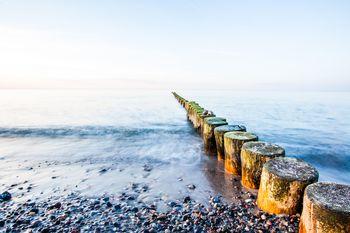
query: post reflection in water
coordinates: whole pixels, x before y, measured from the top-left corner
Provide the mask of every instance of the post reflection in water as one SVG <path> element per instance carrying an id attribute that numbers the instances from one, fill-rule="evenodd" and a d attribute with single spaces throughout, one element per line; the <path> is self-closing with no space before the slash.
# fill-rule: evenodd
<path id="1" fill-rule="evenodd" d="M 241 177 L 226 173 L 224 167 L 224 161 L 218 161 L 216 156 L 207 156 L 203 164 L 203 171 L 205 176 L 215 195 L 220 195 L 227 201 L 233 201 L 233 202 L 237 201 L 241 198 L 247 198 L 247 193 L 248 189 L 244 188 L 241 184 Z M 255 195 L 257 194 L 257 190 L 250 190 L 249 188 L 249 192 L 251 192 Z"/>

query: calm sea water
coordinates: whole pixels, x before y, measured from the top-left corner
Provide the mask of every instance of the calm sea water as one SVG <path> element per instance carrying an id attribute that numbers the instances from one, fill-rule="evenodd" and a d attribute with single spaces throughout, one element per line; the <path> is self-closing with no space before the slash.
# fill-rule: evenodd
<path id="1" fill-rule="evenodd" d="M 225 175 L 221 166 L 212 158 L 207 157 L 203 152 L 201 139 L 193 130 L 186 118 L 185 112 L 168 91 L 108 90 L 1 90 L 0 95 L 0 170 L 1 190 L 11 188 L 17 199 L 54 195 L 60 195 L 76 190 L 85 194 L 118 193 L 131 183 L 146 183 L 151 190 L 141 196 L 146 200 L 151 197 L 166 200 L 189 194 L 203 199 L 209 194 L 221 194 L 229 198 L 233 191 L 232 177 Z M 230 123 L 242 124 L 259 136 L 260 140 L 276 143 L 285 147 L 287 155 L 304 159 L 318 168 L 321 180 L 333 181 L 350 184 L 350 93 L 284 93 L 209 91 L 184 91 L 179 93 L 189 99 L 195 100 L 203 106 L 228 119 Z M 187 188 L 187 184 L 194 184 L 198 187 L 194 191 Z M 28 191 L 28 186 L 33 187 Z"/>

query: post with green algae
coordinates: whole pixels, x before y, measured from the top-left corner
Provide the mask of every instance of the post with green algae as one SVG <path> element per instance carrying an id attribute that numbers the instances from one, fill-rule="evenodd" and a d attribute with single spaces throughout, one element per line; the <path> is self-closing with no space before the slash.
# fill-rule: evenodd
<path id="1" fill-rule="evenodd" d="M 204 111 L 204 109 L 200 107 L 201 106 L 197 103 L 193 101 L 190 101 L 188 104 L 187 115 L 189 120 L 194 124 L 195 118 L 196 113 L 202 111 Z"/>
<path id="2" fill-rule="evenodd" d="M 222 126 L 216 127 L 214 130 L 215 142 L 216 140 L 217 156 L 218 160 L 221 161 L 225 159 L 224 146 L 224 134 L 228 132 L 240 131 L 244 132 L 246 131 L 246 127 L 242 125 L 224 125 Z"/>
<path id="3" fill-rule="evenodd" d="M 198 118 L 199 124 L 198 131 L 203 138 L 204 119 L 210 117 L 216 117 L 216 115 L 211 111 L 205 110 L 201 115 L 200 114 Z"/>
<path id="4" fill-rule="evenodd" d="M 299 233 L 305 233 L 328 232 L 334 233 L 343 232 L 350 232 L 350 186 L 346 185 L 333 183 L 319 182 L 307 186 L 304 193 L 303 206 L 299 227 Z"/>
<path id="5" fill-rule="evenodd" d="M 303 193 L 307 185 L 317 182 L 319 176 L 317 170 L 307 163 L 299 159 L 284 157 L 277 157 L 270 160 L 264 164 L 262 171 L 260 184 L 258 192 L 257 204 L 259 208 L 266 212 L 273 214 L 285 214 L 292 215 L 298 213 L 300 213 L 302 206 Z"/>
<path id="6" fill-rule="evenodd" d="M 206 152 L 207 152 L 210 154 L 216 154 L 216 145 L 214 133 L 214 129 L 219 126 L 225 125 L 229 124 L 226 121 L 226 119 L 219 117 L 206 117 L 208 118 L 204 118 L 203 133 L 204 147 Z"/>
<path id="7" fill-rule="evenodd" d="M 258 189 L 260 184 L 260 179 L 263 166 L 266 162 L 276 157 L 281 157 L 285 156 L 285 150 L 281 147 L 277 145 L 269 143 L 263 142 L 259 142 L 248 142 L 243 144 L 241 152 L 242 181 L 242 185 L 248 188 L 254 189 Z"/>
<path id="8" fill-rule="evenodd" d="M 202 133 L 205 145 L 213 148 L 213 136 L 215 140 L 215 147 L 218 155 L 218 159 L 225 159 L 225 170 L 231 173 L 238 175 L 242 174 L 242 184 L 246 187 L 251 188 L 255 188 L 259 187 L 257 203 L 259 208 L 267 212 L 275 214 L 294 214 L 300 211 L 302 206 L 301 201 L 303 195 L 303 207 L 299 227 L 299 233 L 334 232 L 350 232 L 350 186 L 346 185 L 331 183 L 313 183 L 318 181 L 318 172 L 310 165 L 300 160 L 292 158 L 284 158 L 284 149 L 276 145 L 263 142 L 257 142 L 257 136 L 246 132 L 236 132 L 228 131 L 229 126 L 224 118 L 218 118 L 210 111 L 205 110 L 199 106 L 196 102 L 187 100 L 173 91 L 174 96 L 183 107 L 187 110 L 189 119 L 197 130 Z"/>
<path id="9" fill-rule="evenodd" d="M 248 132 L 228 132 L 224 134 L 224 139 L 225 167 L 225 171 L 231 174 L 241 176 L 241 160 L 240 156 L 242 147 L 245 142 L 253 141 L 257 141 L 259 137 L 252 133 Z"/>
<path id="10" fill-rule="evenodd" d="M 201 107 L 197 107 L 195 108 L 194 108 L 192 116 L 193 127 L 198 131 L 198 130 L 200 127 L 201 122 L 200 121 L 200 117 L 203 113 L 205 110 Z"/>

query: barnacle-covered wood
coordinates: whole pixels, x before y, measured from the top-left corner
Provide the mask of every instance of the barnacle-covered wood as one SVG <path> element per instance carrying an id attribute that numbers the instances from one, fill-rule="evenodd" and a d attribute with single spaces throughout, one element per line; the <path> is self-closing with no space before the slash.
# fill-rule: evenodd
<path id="1" fill-rule="evenodd" d="M 224 134 L 228 132 L 239 131 L 245 132 L 246 131 L 246 127 L 242 125 L 224 125 L 222 126 L 216 127 L 214 130 L 215 139 L 216 143 L 217 153 L 218 160 L 223 160 L 225 159 L 224 148 Z"/>
<path id="2" fill-rule="evenodd" d="M 320 182 L 309 185 L 305 190 L 303 204 L 303 209 L 299 226 L 299 233 L 311 233 L 322 232 L 339 233 L 343 232 L 346 233 L 350 232 L 350 186 L 341 184 Z"/>
<path id="3" fill-rule="evenodd" d="M 203 134 L 204 145 L 205 151 L 211 154 L 216 154 L 216 145 L 214 133 L 214 129 L 219 126 L 225 125 L 229 124 L 226 121 L 226 119 L 218 117 L 208 117 L 204 119 Z"/>
<path id="4" fill-rule="evenodd" d="M 270 160 L 264 164 L 262 171 L 260 184 L 258 193 L 257 204 L 260 209 L 269 213 L 276 214 L 287 214 L 292 215 L 301 212 L 302 202 L 304 190 L 307 185 L 317 182 L 318 178 L 318 173 L 316 169 L 309 164 L 301 160 L 295 158 L 281 157 L 277 157 Z"/>
<path id="5" fill-rule="evenodd" d="M 225 164 L 225 170 L 229 173 L 236 175 L 241 175 L 241 161 L 240 156 L 242 145 L 246 142 L 253 141 L 257 141 L 258 137 L 254 134 L 249 132 L 228 132 L 224 134 L 224 142 Z"/>
<path id="6" fill-rule="evenodd" d="M 258 189 L 259 187 L 262 168 L 265 163 L 266 162 L 273 158 L 283 156 L 285 155 L 285 150 L 281 147 L 277 145 L 269 143 L 263 142 L 248 142 L 243 144 L 241 152 L 242 176 L 242 183 L 245 187 L 254 189 Z"/>

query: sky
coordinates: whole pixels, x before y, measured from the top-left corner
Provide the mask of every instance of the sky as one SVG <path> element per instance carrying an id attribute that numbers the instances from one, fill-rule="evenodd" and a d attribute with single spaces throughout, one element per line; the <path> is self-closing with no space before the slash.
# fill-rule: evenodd
<path id="1" fill-rule="evenodd" d="M 350 1 L 323 0 L 263 1 L 161 0 L 157 1 L 137 0 L 120 1 L 56 0 L 0 0 L 0 88 L 129 88 L 182 89 L 275 90 L 283 91 L 294 90 L 319 91 L 350 91 Z"/>

